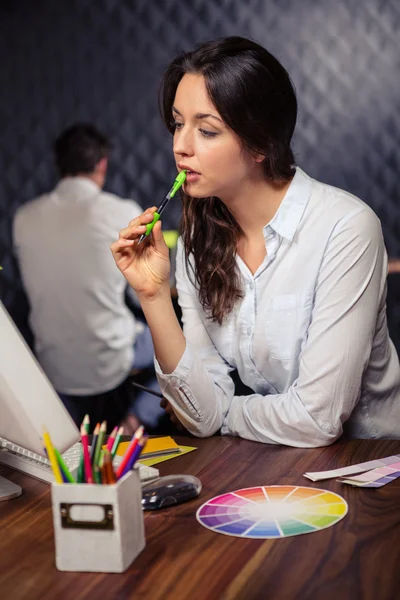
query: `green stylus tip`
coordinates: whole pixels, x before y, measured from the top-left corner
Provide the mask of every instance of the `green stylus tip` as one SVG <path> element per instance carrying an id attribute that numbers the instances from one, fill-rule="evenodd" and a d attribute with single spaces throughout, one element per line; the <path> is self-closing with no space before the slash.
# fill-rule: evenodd
<path id="1" fill-rule="evenodd" d="M 182 186 L 186 179 L 186 170 L 182 170 L 177 176 L 174 182 L 172 190 L 170 197 L 172 198 L 175 194 L 180 188 Z"/>

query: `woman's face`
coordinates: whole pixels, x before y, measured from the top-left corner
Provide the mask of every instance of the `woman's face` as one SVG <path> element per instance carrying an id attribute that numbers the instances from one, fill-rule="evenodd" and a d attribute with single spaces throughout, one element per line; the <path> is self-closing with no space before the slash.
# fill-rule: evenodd
<path id="1" fill-rule="evenodd" d="M 172 119 L 175 125 L 173 148 L 176 163 L 179 171 L 184 169 L 188 171 L 184 189 L 189 196 L 201 198 L 216 196 L 222 199 L 232 197 L 240 190 L 239 186 L 251 177 L 256 161 L 242 147 L 239 140 L 232 130 L 225 125 L 208 95 L 203 77 L 199 75 L 186 74 L 179 83 L 174 100 Z"/>

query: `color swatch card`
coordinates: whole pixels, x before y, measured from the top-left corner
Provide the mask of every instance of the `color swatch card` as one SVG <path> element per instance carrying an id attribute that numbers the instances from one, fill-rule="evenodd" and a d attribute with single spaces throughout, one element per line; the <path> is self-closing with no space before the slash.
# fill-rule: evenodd
<path id="1" fill-rule="evenodd" d="M 367 471 L 381 467 L 384 467 L 400 461 L 400 455 L 396 455 L 362 463 L 361 463 L 346 467 L 327 471 L 314 472 L 304 473 L 304 476 L 313 481 L 318 481 L 326 479 L 358 474 Z"/>
<path id="2" fill-rule="evenodd" d="M 400 476 L 400 460 L 387 466 L 383 466 L 349 478 L 341 478 L 337 481 L 355 486 L 362 487 L 381 487 L 391 482 Z"/>
<path id="3" fill-rule="evenodd" d="M 335 524 L 347 514 L 348 508 L 347 504 L 343 498 L 336 494 L 326 490 L 295 486 L 262 486 L 242 489 L 215 497 L 209 500 L 200 507 L 196 514 L 197 520 L 205 527 L 215 532 L 243 538 L 266 539 L 273 539 L 315 532 Z"/>

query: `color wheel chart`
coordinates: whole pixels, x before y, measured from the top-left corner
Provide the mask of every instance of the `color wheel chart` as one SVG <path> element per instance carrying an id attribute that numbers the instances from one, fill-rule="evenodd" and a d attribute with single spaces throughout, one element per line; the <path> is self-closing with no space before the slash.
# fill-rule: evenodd
<path id="1" fill-rule="evenodd" d="M 205 527 L 215 532 L 238 537 L 262 539 L 280 538 L 318 531 L 334 525 L 347 514 L 348 508 L 346 501 L 340 496 L 330 491 L 306 487 L 292 486 L 261 486 L 242 489 L 215 497 L 203 504 L 196 513 L 197 520 Z"/>

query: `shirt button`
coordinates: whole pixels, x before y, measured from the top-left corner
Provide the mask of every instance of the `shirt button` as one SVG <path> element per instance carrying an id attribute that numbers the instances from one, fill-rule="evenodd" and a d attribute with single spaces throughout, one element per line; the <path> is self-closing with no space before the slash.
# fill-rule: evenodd
<path id="1" fill-rule="evenodd" d="M 252 291 L 254 289 L 254 285 L 253 282 L 250 282 L 249 285 L 249 289 Z"/>
<path id="2" fill-rule="evenodd" d="M 247 334 L 250 335 L 251 335 L 252 329 L 253 328 L 249 327 L 247 329 Z"/>
<path id="3" fill-rule="evenodd" d="M 327 433 L 333 433 L 333 428 L 329 422 L 323 422 L 322 425 L 322 429 Z"/>

